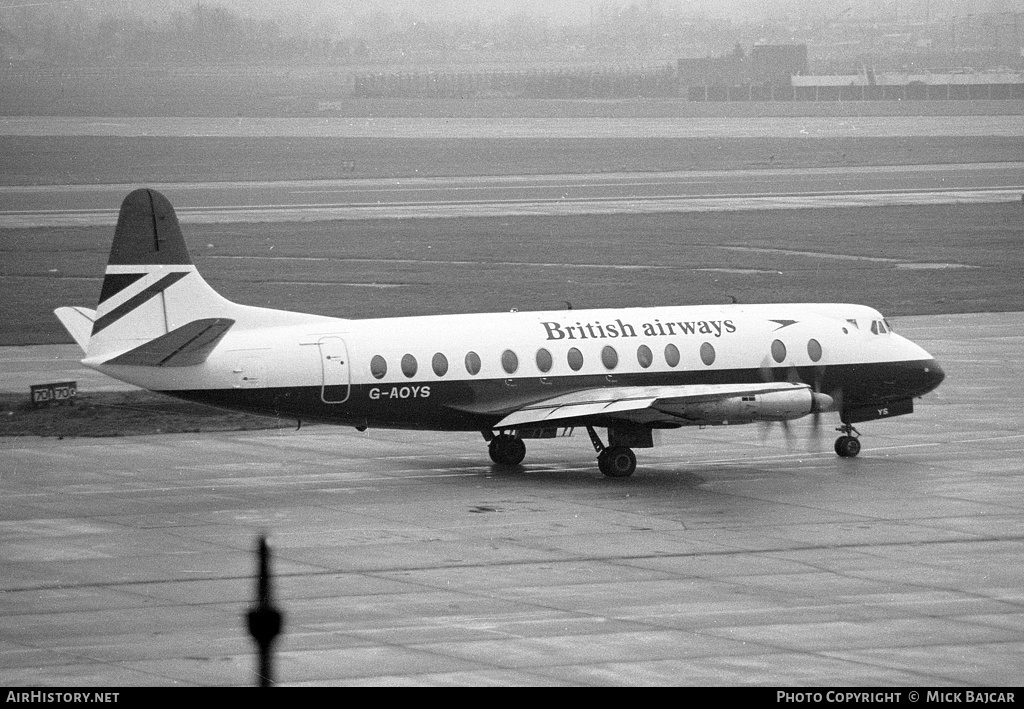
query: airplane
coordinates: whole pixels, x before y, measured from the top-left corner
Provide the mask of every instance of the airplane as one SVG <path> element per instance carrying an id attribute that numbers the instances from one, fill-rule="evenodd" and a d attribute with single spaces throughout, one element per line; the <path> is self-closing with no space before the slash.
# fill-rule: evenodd
<path id="1" fill-rule="evenodd" d="M 842 458 L 856 457 L 861 448 L 856 423 L 912 413 L 913 400 L 937 388 L 946 375 L 933 356 L 896 332 L 876 309 L 861 305 L 825 303 L 787 304 L 736 304 L 440 315 L 373 319 L 346 319 L 235 304 L 219 295 L 202 277 L 191 259 L 172 204 L 156 190 L 144 188 L 131 192 L 122 203 L 97 308 L 61 307 L 54 312 L 85 353 L 84 366 L 151 391 L 213 406 L 271 416 L 351 426 L 481 432 L 495 465 L 515 468 L 525 459 L 527 439 L 553 437 L 583 427 L 594 445 L 600 471 L 609 477 L 628 477 L 636 470 L 635 448 L 653 448 L 655 430 L 782 421 L 835 412 L 840 416 L 835 452 Z M 596 429 L 607 429 L 607 444 Z"/>

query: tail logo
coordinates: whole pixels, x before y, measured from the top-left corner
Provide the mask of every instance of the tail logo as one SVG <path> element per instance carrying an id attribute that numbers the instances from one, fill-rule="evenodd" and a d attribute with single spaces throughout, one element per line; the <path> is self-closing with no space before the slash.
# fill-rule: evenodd
<path id="1" fill-rule="evenodd" d="M 119 293 L 146 275 L 146 272 L 128 273 L 123 273 L 109 272 L 109 268 L 103 281 L 99 304 L 102 304 L 110 298 Z"/>
<path id="2" fill-rule="evenodd" d="M 170 273 L 95 320 L 92 332 L 93 336 L 132 312 L 142 305 L 163 292 L 172 285 L 188 275 L 191 271 L 183 271 Z M 108 274 L 105 278 L 103 287 L 104 301 L 147 274 Z M 117 281 L 112 281 L 109 290 L 107 282 L 116 277 Z"/>

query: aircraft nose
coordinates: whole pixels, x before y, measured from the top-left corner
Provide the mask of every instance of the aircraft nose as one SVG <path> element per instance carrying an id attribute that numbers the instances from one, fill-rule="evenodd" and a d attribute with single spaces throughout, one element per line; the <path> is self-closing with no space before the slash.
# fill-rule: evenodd
<path id="1" fill-rule="evenodd" d="M 914 399 L 922 397 L 927 393 L 934 390 L 946 377 L 946 373 L 935 359 L 921 361 L 915 365 L 906 380 L 907 394 Z"/>
<path id="2" fill-rule="evenodd" d="M 916 395 L 919 396 L 934 390 L 942 383 L 946 375 L 943 369 L 934 358 L 923 363 L 920 370 L 920 393 Z"/>

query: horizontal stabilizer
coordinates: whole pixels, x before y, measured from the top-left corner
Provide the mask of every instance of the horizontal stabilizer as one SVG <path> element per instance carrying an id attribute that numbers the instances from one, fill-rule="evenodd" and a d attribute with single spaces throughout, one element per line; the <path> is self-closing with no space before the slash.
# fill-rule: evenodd
<path id="1" fill-rule="evenodd" d="M 235 320 L 224 318 L 208 318 L 191 322 L 125 353 L 105 362 L 104 364 L 161 367 L 181 367 L 198 365 L 204 362 L 228 329 L 234 324 Z"/>
<path id="2" fill-rule="evenodd" d="M 57 308 L 54 312 L 63 325 L 81 349 L 86 353 L 96 315 L 96 311 L 77 306 Z"/>

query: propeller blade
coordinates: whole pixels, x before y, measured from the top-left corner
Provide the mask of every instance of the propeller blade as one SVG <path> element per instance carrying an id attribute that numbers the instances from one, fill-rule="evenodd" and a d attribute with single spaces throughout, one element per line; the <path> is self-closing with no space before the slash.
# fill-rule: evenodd
<path id="1" fill-rule="evenodd" d="M 788 420 L 783 420 L 781 424 L 786 444 L 787 449 L 791 451 L 793 450 L 795 440 L 793 430 Z"/>
<path id="2" fill-rule="evenodd" d="M 831 397 L 833 400 L 833 406 L 832 410 L 841 412 L 843 409 L 843 391 L 840 387 L 831 392 Z"/>
<path id="3" fill-rule="evenodd" d="M 821 411 L 815 411 L 812 415 L 810 436 L 808 438 L 808 449 L 816 451 L 821 447 Z"/>

